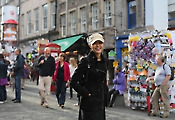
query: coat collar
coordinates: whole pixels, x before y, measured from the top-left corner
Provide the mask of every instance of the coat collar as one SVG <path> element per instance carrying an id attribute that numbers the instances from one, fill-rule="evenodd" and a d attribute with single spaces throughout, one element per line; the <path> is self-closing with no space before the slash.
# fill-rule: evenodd
<path id="1" fill-rule="evenodd" d="M 89 56 L 91 62 L 91 59 L 93 61 L 97 61 L 97 58 L 94 52 L 92 51 L 91 51 L 88 56 Z M 104 61 L 105 59 L 103 54 L 101 54 L 101 60 Z"/>

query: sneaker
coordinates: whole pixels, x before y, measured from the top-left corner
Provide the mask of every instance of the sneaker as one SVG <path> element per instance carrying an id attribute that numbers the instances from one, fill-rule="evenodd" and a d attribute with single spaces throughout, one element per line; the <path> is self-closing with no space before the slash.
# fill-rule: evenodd
<path id="1" fill-rule="evenodd" d="M 45 108 L 49 108 L 48 104 L 45 104 L 44 106 Z"/>
<path id="2" fill-rule="evenodd" d="M 75 106 L 79 106 L 79 104 L 77 103 L 75 104 L 73 105 Z"/>
<path id="3" fill-rule="evenodd" d="M 15 101 L 13 102 L 15 103 L 21 103 L 21 100 L 17 100 Z"/>
<path id="4" fill-rule="evenodd" d="M 169 117 L 169 113 L 162 113 L 164 114 L 160 114 L 160 118 L 168 118 Z"/>
<path id="5" fill-rule="evenodd" d="M 12 100 L 12 101 L 16 101 L 16 98 L 15 98 L 13 99 Z"/>
<path id="6" fill-rule="evenodd" d="M 64 107 L 63 103 L 61 106 L 62 110 Z"/>
<path id="7" fill-rule="evenodd" d="M 5 101 L 0 101 L 0 104 L 3 104 L 4 102 Z"/>

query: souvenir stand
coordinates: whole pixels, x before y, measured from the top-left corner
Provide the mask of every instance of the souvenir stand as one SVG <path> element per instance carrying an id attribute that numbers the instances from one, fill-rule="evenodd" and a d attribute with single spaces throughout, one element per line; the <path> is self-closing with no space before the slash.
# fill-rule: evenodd
<path id="1" fill-rule="evenodd" d="M 150 84 L 146 83 L 146 80 L 148 76 L 152 76 L 153 75 L 155 71 L 157 66 L 155 61 L 156 55 L 161 55 L 165 56 L 167 64 L 174 67 L 175 65 L 175 57 L 173 48 L 171 48 L 172 42 L 172 33 L 168 31 L 152 31 L 150 32 L 145 32 L 141 33 L 133 34 L 129 36 L 129 68 L 128 79 L 127 77 L 128 83 L 128 99 L 130 102 L 130 107 L 133 109 L 147 109 L 148 105 L 148 95 L 150 95 L 151 96 L 155 88 L 154 83 L 152 80 Z M 173 99 L 174 92 L 171 92 L 171 89 L 175 90 L 174 86 L 172 86 L 169 93 L 170 95 L 170 99 Z M 175 101 L 175 100 L 171 100 L 172 107 L 174 105 Z M 150 89 L 148 91 L 147 87 L 148 88 Z M 160 104 L 162 104 L 161 101 Z"/>

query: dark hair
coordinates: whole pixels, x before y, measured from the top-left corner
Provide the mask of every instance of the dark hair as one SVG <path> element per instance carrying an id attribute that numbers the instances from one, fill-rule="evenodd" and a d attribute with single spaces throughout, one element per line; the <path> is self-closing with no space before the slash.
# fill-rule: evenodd
<path id="1" fill-rule="evenodd" d="M 64 58 L 64 60 L 66 60 L 66 56 L 65 53 L 60 53 L 60 56 Z"/>
<path id="2" fill-rule="evenodd" d="M 4 55 L 2 54 L 0 54 L 0 59 L 4 59 Z"/>
<path id="3" fill-rule="evenodd" d="M 119 70 L 120 73 L 121 71 L 121 67 L 120 66 L 116 66 L 115 69 Z"/>
<path id="4" fill-rule="evenodd" d="M 16 48 L 16 50 L 20 53 L 21 53 L 21 49 L 20 48 Z"/>
<path id="5" fill-rule="evenodd" d="M 10 66 L 10 62 L 9 61 L 5 59 L 3 54 L 0 54 L 0 60 L 3 60 L 4 63 L 8 63 Z"/>

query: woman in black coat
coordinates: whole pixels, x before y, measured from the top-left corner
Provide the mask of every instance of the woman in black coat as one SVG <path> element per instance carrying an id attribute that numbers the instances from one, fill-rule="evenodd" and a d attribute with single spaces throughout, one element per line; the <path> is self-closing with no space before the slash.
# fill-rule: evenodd
<path id="1" fill-rule="evenodd" d="M 107 69 L 107 59 L 103 56 L 102 52 L 104 47 L 104 41 L 103 36 L 97 33 L 92 35 L 91 35 L 89 39 L 89 44 L 92 50 L 88 56 L 82 59 L 72 78 L 71 83 L 72 87 L 74 88 L 76 92 L 81 95 L 80 109 L 79 114 L 79 120 L 104 120 L 106 119 L 105 114 L 105 109 L 107 98 L 106 98 L 108 90 L 106 79 Z"/>

